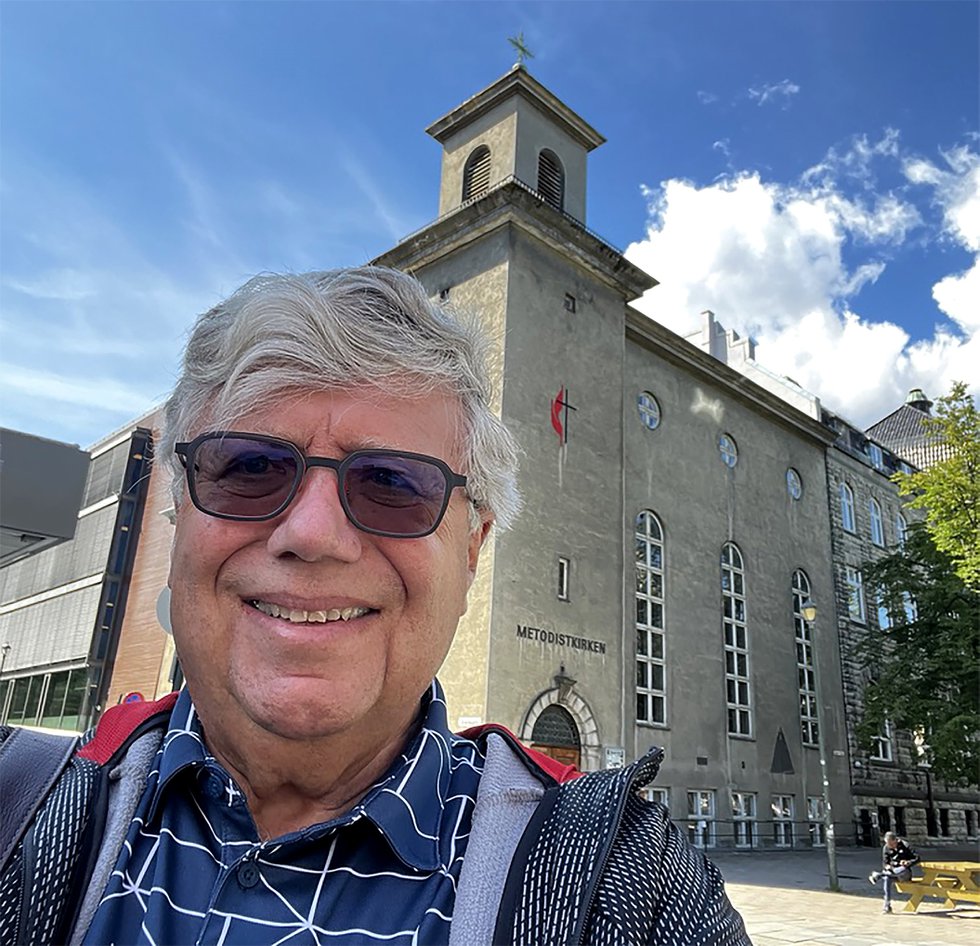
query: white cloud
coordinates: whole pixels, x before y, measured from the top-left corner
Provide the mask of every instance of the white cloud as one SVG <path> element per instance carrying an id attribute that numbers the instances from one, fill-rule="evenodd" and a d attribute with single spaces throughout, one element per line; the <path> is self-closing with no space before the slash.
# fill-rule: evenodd
<path id="1" fill-rule="evenodd" d="M 702 90 L 698 90 L 696 94 L 699 101 L 703 104 L 711 104 L 718 101 L 718 95 Z"/>
<path id="2" fill-rule="evenodd" d="M 53 409 L 60 405 L 70 405 L 91 408 L 105 408 L 130 417 L 144 411 L 153 400 L 145 391 L 107 376 L 68 375 L 43 369 L 34 369 L 19 365 L 0 362 L 0 388 L 11 394 L 24 394 L 46 402 Z"/>
<path id="3" fill-rule="evenodd" d="M 980 248 L 980 156 L 964 147 L 943 154 L 943 165 L 902 156 L 898 134 L 890 129 L 877 141 L 856 137 L 852 148 L 832 151 L 794 183 L 765 182 L 757 172 L 741 171 L 705 186 L 676 178 L 644 191 L 649 203 L 650 220 L 645 239 L 629 246 L 625 255 L 661 281 L 637 306 L 681 335 L 699 329 L 699 312 L 710 308 L 723 325 L 758 339 L 757 360 L 776 373 L 790 376 L 856 424 L 869 425 L 895 408 L 911 387 L 921 387 L 935 396 L 948 390 L 953 380 L 964 380 L 980 393 L 980 265 L 947 275 L 933 287 L 938 325 L 931 338 L 913 341 L 901 326 L 861 316 L 858 296 L 862 290 L 885 276 L 890 259 L 911 239 L 945 239 L 975 252 Z M 874 183 L 889 162 L 902 166 L 908 181 L 927 187 L 942 216 L 938 229 L 921 201 L 918 207 L 906 190 L 879 192 Z M 957 326 L 942 321 L 947 314 Z"/>
<path id="4" fill-rule="evenodd" d="M 874 165 L 879 158 L 898 158 L 900 135 L 897 129 L 887 127 L 878 141 L 870 141 L 866 134 L 854 136 L 842 152 L 832 146 L 821 161 L 804 172 L 801 178 L 802 183 L 835 187 L 841 178 L 850 178 L 868 187 L 874 186 Z"/>
<path id="5" fill-rule="evenodd" d="M 964 332 L 973 334 L 980 331 L 980 262 L 975 261 L 972 267 L 963 274 L 955 274 L 945 277 L 933 286 L 932 295 L 940 309 L 958 324 Z M 980 360 L 974 367 L 973 372 L 980 372 Z"/>
<path id="6" fill-rule="evenodd" d="M 749 97 L 756 100 L 758 106 L 769 104 L 780 104 L 783 109 L 788 108 L 792 97 L 800 93 L 800 86 L 788 79 L 784 79 L 780 82 L 773 84 L 766 84 L 756 87 L 750 87 L 748 91 Z"/>
<path id="7" fill-rule="evenodd" d="M 908 158 L 903 165 L 904 174 L 912 184 L 932 187 L 932 200 L 942 214 L 942 233 L 946 240 L 975 254 L 972 266 L 961 272 L 949 274 L 933 286 L 932 294 L 939 308 L 967 334 L 976 334 L 980 329 L 980 153 L 961 146 L 941 153 L 944 166 L 920 157 Z M 970 374 L 978 373 L 975 365 Z"/>

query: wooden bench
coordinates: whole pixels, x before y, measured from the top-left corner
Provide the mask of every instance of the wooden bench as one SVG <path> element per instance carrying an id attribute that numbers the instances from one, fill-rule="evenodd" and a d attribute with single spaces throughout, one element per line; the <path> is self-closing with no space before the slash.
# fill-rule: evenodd
<path id="1" fill-rule="evenodd" d="M 980 862 L 923 862 L 917 865 L 923 876 L 913 877 L 907 881 L 897 881 L 895 885 L 898 891 L 910 897 L 904 908 L 904 912 L 915 912 L 925 897 L 942 899 L 947 909 L 955 909 L 958 904 L 980 905 Z"/>

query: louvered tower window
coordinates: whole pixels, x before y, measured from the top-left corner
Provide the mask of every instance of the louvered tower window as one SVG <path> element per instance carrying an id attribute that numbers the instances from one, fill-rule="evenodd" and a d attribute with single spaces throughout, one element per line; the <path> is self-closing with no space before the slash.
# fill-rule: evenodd
<path id="1" fill-rule="evenodd" d="M 464 167 L 462 200 L 464 201 L 481 196 L 488 191 L 490 178 L 490 162 L 491 156 L 490 149 L 484 145 L 474 150 L 468 158 Z"/>
<path id="2" fill-rule="evenodd" d="M 546 148 L 539 153 L 538 168 L 538 193 L 551 205 L 560 211 L 563 211 L 564 185 L 564 173 L 561 163 L 556 155 Z"/>

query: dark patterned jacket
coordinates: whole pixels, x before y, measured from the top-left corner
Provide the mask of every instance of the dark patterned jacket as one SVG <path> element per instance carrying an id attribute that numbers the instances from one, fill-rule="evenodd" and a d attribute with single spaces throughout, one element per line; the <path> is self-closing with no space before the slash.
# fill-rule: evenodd
<path id="1" fill-rule="evenodd" d="M 636 791 L 654 778 L 663 753 L 656 749 L 629 767 L 581 775 L 521 746 L 505 729 L 489 726 L 465 733 L 481 742 L 487 756 L 459 883 L 449 945 L 506 944 L 533 946 L 664 944 L 710 946 L 751 946 L 741 920 L 728 901 L 719 871 L 683 838 L 662 806 L 644 800 Z M 122 705 L 105 713 L 96 731 L 77 750 L 0 875 L 0 946 L 81 942 L 100 900 L 167 725 L 172 697 L 156 703 Z M 12 731 L 0 726 L 0 767 L 3 763 L 2 744 Z"/>
<path id="2" fill-rule="evenodd" d="M 918 855 L 904 839 L 898 838 L 895 848 L 889 847 L 887 843 L 882 846 L 882 868 L 897 870 L 905 866 L 910 867 L 918 863 L 920 859 Z"/>

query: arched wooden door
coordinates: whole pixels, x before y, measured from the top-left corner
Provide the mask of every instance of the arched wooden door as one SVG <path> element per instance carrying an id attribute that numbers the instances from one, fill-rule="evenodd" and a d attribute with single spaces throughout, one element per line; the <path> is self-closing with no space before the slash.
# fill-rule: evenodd
<path id="1" fill-rule="evenodd" d="M 570 764 L 580 768 L 581 762 L 581 741 L 577 725 L 571 714 L 563 707 L 555 703 L 546 707 L 534 723 L 531 740 L 531 747 L 547 755 L 564 764 Z"/>

